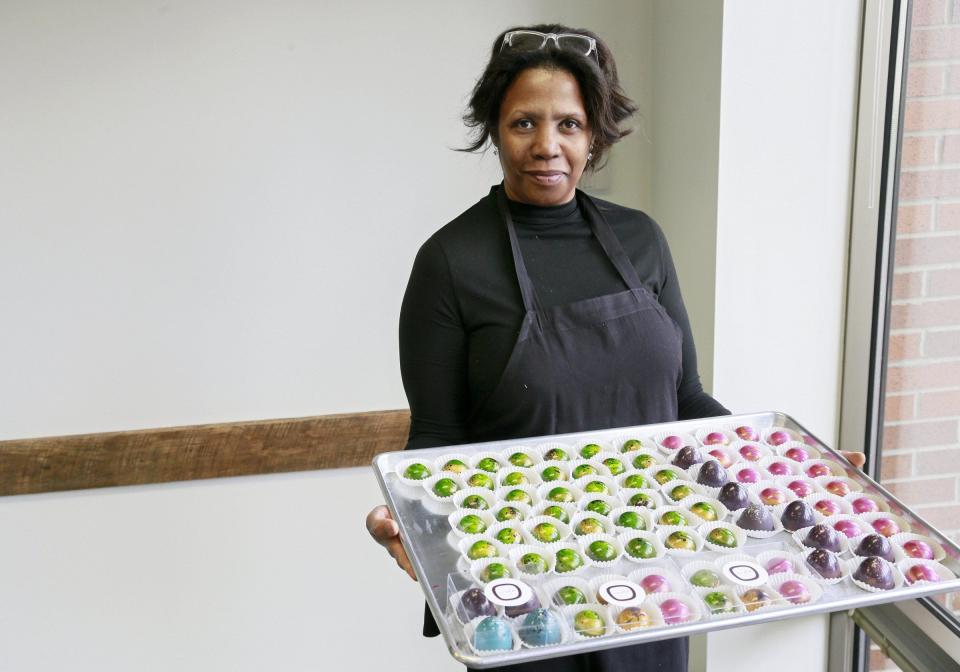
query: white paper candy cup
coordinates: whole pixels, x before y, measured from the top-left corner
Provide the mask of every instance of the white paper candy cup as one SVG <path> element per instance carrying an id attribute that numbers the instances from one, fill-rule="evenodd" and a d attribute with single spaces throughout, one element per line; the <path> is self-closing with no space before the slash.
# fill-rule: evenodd
<path id="1" fill-rule="evenodd" d="M 529 446 L 515 446 L 503 450 L 500 454 L 502 458 L 506 461 L 506 467 L 514 466 L 534 468 L 543 461 L 541 455 L 541 451 Z M 523 458 L 518 454 L 524 454 L 529 460 Z"/>
<path id="2" fill-rule="evenodd" d="M 695 588 L 694 592 L 703 602 L 702 607 L 704 612 L 708 617 L 721 618 L 728 618 L 734 616 L 741 615 L 745 612 L 745 608 L 733 586 L 722 584 L 720 586 L 712 588 Z M 707 596 L 713 593 L 720 593 L 724 595 L 729 602 L 729 606 L 728 610 L 722 609 L 712 609 L 707 602 Z"/>
<path id="3" fill-rule="evenodd" d="M 660 491 L 665 501 L 669 503 L 677 504 L 684 499 L 695 495 L 708 496 L 705 488 L 689 480 L 683 479 L 676 479 L 662 485 Z M 675 496 L 673 492 L 675 488 L 682 488 L 680 496 Z"/>
<path id="4" fill-rule="evenodd" d="M 743 529 L 747 537 L 757 539 L 766 539 L 774 536 L 784 530 L 781 521 L 771 513 L 771 517 L 775 528 L 771 531 L 753 530 L 743 528 L 736 524 L 747 508 L 733 513 L 733 519 L 734 523 L 739 529 Z"/>
<path id="5" fill-rule="evenodd" d="M 576 458 L 592 461 L 598 454 L 605 452 L 619 452 L 606 440 L 598 440 L 594 438 L 581 440 L 574 443 L 574 454 Z M 591 450 L 587 450 L 587 446 L 595 446 L 599 448 L 594 452 Z"/>
<path id="6" fill-rule="evenodd" d="M 645 507 L 629 506 L 616 507 L 607 519 L 612 522 L 616 532 L 635 530 L 646 531 L 652 531 L 655 527 L 654 516 L 653 511 Z M 638 519 L 639 527 L 635 528 L 624 526 L 620 524 L 620 517 L 626 513 L 635 513 Z"/>
<path id="7" fill-rule="evenodd" d="M 801 549 L 812 549 L 819 547 L 810 545 L 806 542 L 806 537 L 815 526 L 810 526 L 798 530 L 792 533 L 792 538 Z M 839 555 L 847 552 L 850 548 L 848 538 L 843 534 L 835 530 L 827 524 L 820 523 L 831 530 L 839 541 L 839 550 L 829 549 L 825 549 Z"/>
<path id="8" fill-rule="evenodd" d="M 681 569 L 681 573 L 685 586 L 695 591 L 711 591 L 730 584 L 725 579 L 718 566 L 715 562 L 711 562 L 698 560 L 694 560 L 685 564 Z M 691 581 L 692 577 L 701 570 L 708 570 L 717 576 L 718 581 L 716 586 L 696 586 Z"/>
<path id="9" fill-rule="evenodd" d="M 603 476 L 591 475 L 573 481 L 573 485 L 580 489 L 584 493 L 584 497 L 589 497 L 595 494 L 600 494 L 610 496 L 616 496 L 619 489 L 615 478 L 611 476 Z M 600 486 L 594 484 L 602 484 L 606 489 L 605 491 L 596 489 Z"/>
<path id="10" fill-rule="evenodd" d="M 690 527 L 666 526 L 660 525 L 657 530 L 657 534 L 665 548 L 668 555 L 683 557 L 691 557 L 704 549 L 704 538 L 694 528 Z M 668 541 L 672 535 L 680 532 L 689 536 L 695 545 L 695 550 L 689 550 L 669 547 Z"/>
<path id="11" fill-rule="evenodd" d="M 912 533 L 902 533 L 889 538 L 892 544 L 901 549 L 905 559 L 923 559 L 921 558 L 915 558 L 907 553 L 903 546 L 909 541 L 921 541 L 927 544 L 933 552 L 933 560 L 941 563 L 946 556 L 945 551 L 940 543 L 929 537 L 923 535 Z"/>
<path id="12" fill-rule="evenodd" d="M 498 655 L 510 651 L 517 651 L 521 649 L 520 640 L 515 625 L 508 619 L 502 619 L 510 630 L 512 637 L 512 645 L 510 649 L 490 650 L 480 650 L 475 648 L 474 643 L 474 635 L 479 624 L 486 618 L 481 616 L 474 619 L 469 623 L 464 626 L 464 630 L 468 644 L 471 650 L 475 655 L 482 656 Z"/>
<path id="13" fill-rule="evenodd" d="M 582 550 L 582 554 L 586 557 L 590 559 L 592 566 L 601 569 L 608 569 L 616 565 L 619 560 L 623 555 L 623 548 L 616 536 L 608 534 L 593 534 L 582 536 L 577 538 L 577 542 Z M 608 544 L 616 554 L 612 560 L 604 560 L 593 557 L 590 551 L 590 546 L 596 542 L 604 542 Z"/>
<path id="14" fill-rule="evenodd" d="M 591 493 L 584 493 L 578 504 L 578 509 L 585 512 L 592 511 L 589 507 L 598 500 L 603 502 L 609 510 L 606 514 L 598 514 L 608 516 L 612 510 L 622 505 L 622 501 L 618 497 Z"/>
<path id="15" fill-rule="evenodd" d="M 574 542 L 566 542 L 561 544 L 557 544 L 550 547 L 550 551 L 554 554 L 554 573 L 560 576 L 584 575 L 584 571 L 592 567 L 592 562 L 582 551 L 578 544 Z M 574 551 L 582 561 L 581 565 L 571 570 L 564 571 L 563 565 L 557 561 L 557 553 L 566 550 Z"/>
<path id="16" fill-rule="evenodd" d="M 801 475 L 800 464 L 789 459 L 778 455 L 763 457 L 758 464 L 764 469 L 775 479 L 795 477 Z M 782 470 L 785 473 L 777 473 Z"/>
<path id="17" fill-rule="evenodd" d="M 613 438 L 610 443 L 616 451 L 622 454 L 632 456 L 640 452 L 645 452 L 652 454 L 657 452 L 656 443 L 649 437 L 636 434 L 623 434 Z M 632 444 L 633 441 L 640 441 L 640 446 L 636 446 Z M 626 444 L 631 441 L 631 445 Z"/>
<path id="18" fill-rule="evenodd" d="M 811 460 L 820 460 L 823 454 L 815 447 L 807 444 L 801 441 L 790 441 L 775 448 L 776 454 L 796 463 L 801 464 L 806 461 Z"/>
<path id="19" fill-rule="evenodd" d="M 511 547 L 527 543 L 527 536 L 524 531 L 524 521 L 509 520 L 496 523 L 489 528 L 485 534 L 487 536 L 493 537 L 507 552 Z M 505 541 L 498 536 L 505 530 L 514 530 L 514 541 Z"/>
<path id="20" fill-rule="evenodd" d="M 649 497 L 649 505 L 644 506 L 654 511 L 665 504 L 664 499 L 657 490 L 650 488 L 642 489 L 622 489 L 618 492 L 618 496 L 623 504 L 629 506 L 638 506 L 630 503 L 637 494 L 642 493 Z"/>
<path id="21" fill-rule="evenodd" d="M 420 458 L 409 458 L 398 462 L 394 470 L 395 474 L 401 482 L 408 486 L 420 488 L 425 480 L 435 474 L 436 470 L 432 460 Z M 422 479 L 412 479 L 404 476 L 406 469 L 413 464 L 420 464 L 429 470 L 429 475 Z"/>
<path id="22" fill-rule="evenodd" d="M 814 479 L 825 476 L 845 476 L 846 472 L 842 466 L 835 462 L 822 459 L 813 459 L 805 462 L 801 463 L 801 471 L 804 476 Z M 816 468 L 821 471 L 815 471 Z"/>
<path id="23" fill-rule="evenodd" d="M 643 564 L 651 564 L 663 560 L 666 556 L 666 549 L 657 534 L 653 532 L 635 531 L 623 532 L 617 535 L 622 547 L 624 550 L 624 558 L 634 563 Z M 629 552 L 629 547 L 630 541 L 637 538 L 641 538 L 647 540 L 653 547 L 656 553 L 655 557 L 649 558 L 640 558 L 632 556 Z"/>
<path id="24" fill-rule="evenodd" d="M 747 486 L 748 490 L 756 495 L 761 504 L 771 509 L 777 506 L 785 505 L 798 499 L 794 492 L 785 486 L 781 485 L 775 481 L 767 479 Z M 769 502 L 764 499 L 764 493 L 769 490 L 779 491 L 785 500 L 781 502 Z"/>
<path id="25" fill-rule="evenodd" d="M 696 516 L 695 524 L 700 525 L 704 523 L 717 522 L 721 522 L 726 521 L 730 513 L 728 509 L 718 500 L 712 497 L 701 495 L 693 495 L 678 502 L 680 507 Z M 708 504 L 713 507 L 718 518 L 714 521 L 708 520 L 702 517 L 691 508 L 700 502 Z"/>
<path id="26" fill-rule="evenodd" d="M 894 587 L 890 589 L 883 589 L 874 587 L 861 581 L 854 576 L 860 564 L 869 559 L 869 558 L 855 557 L 845 561 L 847 565 L 847 572 L 853 584 L 865 591 L 873 593 L 884 593 L 904 587 L 904 577 L 896 565 L 880 558 L 876 558 L 889 568 L 894 582 Z"/>
<path id="27" fill-rule="evenodd" d="M 772 480 L 772 476 L 764 468 L 760 467 L 758 463 L 736 462 L 727 470 L 729 480 L 737 482 L 748 487 L 760 482 Z M 756 480 L 741 480 L 747 477 L 741 472 L 756 472 L 750 474 L 751 479 L 755 476 Z"/>
<path id="28" fill-rule="evenodd" d="M 897 567 L 905 579 L 905 585 L 932 585 L 936 583 L 954 580 L 956 577 L 954 573 L 946 567 L 937 561 L 908 558 L 896 563 Z M 911 580 L 910 575 L 911 568 L 917 565 L 921 565 L 930 569 L 939 579 L 939 581 L 931 581 L 923 579 L 917 580 Z"/>
<path id="29" fill-rule="evenodd" d="M 804 604 L 813 604 L 817 602 L 822 598 L 823 592 L 823 588 L 814 580 L 808 576 L 795 573 L 780 573 L 770 576 L 768 583 L 780 596 L 788 605 L 800 606 Z M 809 596 L 808 600 L 800 602 L 798 596 L 791 597 L 782 593 L 781 588 L 786 582 L 794 581 L 803 585 L 806 589 Z"/>
<path id="30" fill-rule="evenodd" d="M 470 469 L 470 462 L 471 458 L 467 455 L 463 453 L 446 453 L 434 459 L 433 463 L 434 475 L 441 472 L 452 473 L 461 475 Z M 448 469 L 444 469 L 445 464 L 454 460 L 459 460 L 463 465 L 452 466 Z"/>
<path id="31" fill-rule="evenodd" d="M 508 557 L 498 557 L 496 558 L 486 558 L 474 561 L 469 563 L 469 574 L 479 585 L 484 585 L 489 582 L 484 577 L 484 571 L 490 564 L 502 564 L 508 574 L 502 577 L 498 576 L 494 578 L 517 578 L 518 574 L 516 567 L 510 561 Z"/>
<path id="32" fill-rule="evenodd" d="M 547 483 L 560 484 L 571 482 L 569 463 L 561 461 L 543 461 L 535 469 L 540 484 Z M 548 468 L 550 470 L 556 469 L 560 476 L 551 480 L 546 479 L 553 473 L 547 473 Z"/>
<path id="33" fill-rule="evenodd" d="M 543 547 L 524 544 L 510 547 L 508 556 L 511 562 L 516 569 L 518 578 L 529 583 L 541 580 L 546 578 L 553 573 L 555 562 L 555 556 L 550 550 Z M 529 554 L 535 554 L 541 557 L 546 563 L 546 570 L 540 574 L 529 570 L 533 569 L 523 561 L 524 556 Z"/>
<path id="34" fill-rule="evenodd" d="M 741 586 L 735 587 L 734 590 L 746 613 L 755 613 L 780 608 L 782 608 L 786 602 L 782 596 L 770 586 L 769 582 L 759 586 L 751 587 Z M 751 599 L 751 595 L 758 591 L 767 597 L 766 601 L 756 602 Z"/>
<path id="35" fill-rule="evenodd" d="M 452 499 L 453 505 L 458 509 L 463 508 L 467 510 L 476 511 L 493 510 L 497 502 L 496 495 L 492 492 L 483 488 L 468 488 L 455 493 Z M 464 506 L 464 500 L 476 494 L 487 503 L 487 508 L 474 509 Z"/>
<path id="36" fill-rule="evenodd" d="M 511 488 L 523 485 L 538 486 L 543 482 L 537 470 L 533 468 L 525 468 L 508 466 L 501 469 L 494 475 L 496 488 Z"/>
<path id="37" fill-rule="evenodd" d="M 687 624 L 698 621 L 703 617 L 704 610 L 700 599 L 692 595 L 681 593 L 671 592 L 673 593 L 658 593 L 650 596 L 650 601 L 659 607 L 663 616 L 666 625 L 674 625 Z M 671 616 L 668 606 L 674 600 L 681 602 L 687 607 L 688 612 L 688 617 L 683 620 L 676 620 Z"/>
<path id="38" fill-rule="evenodd" d="M 595 460 L 586 460 L 577 458 L 572 460 L 569 464 L 570 474 L 570 479 L 574 482 L 586 476 L 610 476 L 609 470 L 601 463 Z"/>
<path id="39" fill-rule="evenodd" d="M 875 513 L 860 514 L 859 516 L 863 521 L 867 523 L 878 533 L 891 538 L 899 534 L 911 532 L 911 527 L 909 522 L 903 518 L 892 513 L 886 512 L 879 512 Z M 895 524 L 898 530 L 892 534 L 886 534 L 878 528 L 882 525 L 876 522 L 883 519 L 889 519 Z"/>
<path id="40" fill-rule="evenodd" d="M 564 523 L 569 525 L 573 518 L 578 512 L 574 504 L 560 504 L 553 502 L 545 501 L 541 501 L 532 508 L 528 517 L 537 516 L 548 516 L 550 515 L 544 512 L 551 507 L 559 507 L 566 515 L 568 519 L 564 520 L 552 516 L 551 517 Z"/>
<path id="41" fill-rule="evenodd" d="M 615 633 L 614 623 L 607 607 L 598 603 L 594 602 L 585 604 L 568 606 L 559 608 L 564 615 L 573 634 L 574 639 L 582 641 L 591 641 L 603 636 L 607 636 Z M 598 627 L 596 634 L 589 634 L 589 631 L 581 631 L 577 629 L 576 615 L 584 611 L 590 611 L 595 613 L 603 620 L 603 630 L 601 634 Z"/>
<path id="42" fill-rule="evenodd" d="M 541 484 L 537 490 L 538 501 L 557 503 L 571 503 L 576 504 L 583 496 L 582 491 L 571 484 L 567 482 L 551 482 Z M 572 499 L 568 501 L 563 501 L 552 498 L 551 493 L 558 488 L 563 488 Z"/>
<path id="43" fill-rule="evenodd" d="M 487 511 L 477 511 L 461 509 L 457 509 L 448 516 L 448 521 L 454 534 L 458 537 L 463 537 L 469 534 L 482 534 L 497 523 L 492 514 Z M 480 519 L 486 527 L 479 532 L 473 533 L 469 533 L 465 532 L 459 528 L 459 521 L 467 515 L 474 515 L 480 518 Z"/>
<path id="44" fill-rule="evenodd" d="M 619 490 L 629 488 L 634 490 L 639 489 L 648 489 L 657 490 L 658 484 L 644 471 L 631 468 L 631 469 L 616 478 Z M 637 475 L 643 480 L 643 488 L 637 488 L 627 483 L 637 483 Z"/>
<path id="45" fill-rule="evenodd" d="M 855 480 L 844 476 L 830 476 L 817 477 L 814 481 L 826 492 L 845 499 L 850 494 L 862 493 L 863 489 L 862 484 Z M 847 492 L 838 491 L 838 484 L 842 484 L 847 488 Z"/>
<path id="46" fill-rule="evenodd" d="M 494 492 L 499 502 L 509 503 L 518 501 L 532 507 L 541 501 L 538 492 L 538 487 L 544 486 L 526 485 L 500 487 Z M 529 498 L 529 502 L 525 499 L 516 499 L 516 495 L 517 491 L 525 492 Z"/>
<path id="47" fill-rule="evenodd" d="M 709 448 L 716 446 L 726 446 L 740 439 L 734 432 L 729 429 L 714 426 L 712 427 L 706 427 L 696 430 L 694 434 L 695 438 L 700 445 Z M 709 444 L 706 439 L 711 434 L 720 436 L 711 436 Z"/>
<path id="48" fill-rule="evenodd" d="M 596 533 L 594 532 L 585 532 L 579 533 L 580 523 L 586 519 L 593 519 L 600 523 L 605 534 L 615 534 L 616 528 L 611 518 L 592 512 L 578 511 L 571 520 L 570 528 L 574 536 L 578 537 Z"/>
<path id="49" fill-rule="evenodd" d="M 613 617 L 617 633 L 623 633 L 635 632 L 641 629 L 663 627 L 665 623 L 659 608 L 652 600 L 648 599 L 638 607 L 610 607 L 609 610 Z M 650 626 L 643 626 L 635 625 L 631 627 L 627 627 L 618 624 L 621 614 L 628 609 L 639 609 L 648 614 L 650 621 Z"/>
<path id="50" fill-rule="evenodd" d="M 584 596 L 587 602 L 591 602 L 592 589 L 588 582 L 585 578 L 578 576 L 573 576 L 568 574 L 559 579 L 556 575 L 550 577 L 542 585 L 542 591 L 546 599 L 554 606 L 564 607 L 565 606 L 573 606 L 565 604 L 557 593 L 564 587 L 573 587 L 579 590 Z"/>
<path id="51" fill-rule="evenodd" d="M 577 454 L 574 446 L 567 444 L 555 442 L 548 442 L 546 443 L 538 444 L 534 449 L 541 459 L 541 463 L 552 462 L 557 462 L 566 463 L 576 458 Z M 560 453 L 555 452 L 558 450 L 567 457 L 562 458 Z"/>
<path id="52" fill-rule="evenodd" d="M 788 550 L 774 550 L 758 553 L 754 561 L 763 566 L 773 581 L 773 577 L 783 574 L 805 574 L 809 571 L 802 555 Z M 789 566 L 785 571 L 776 571 L 781 563 L 781 561 L 785 561 Z"/>
<path id="53" fill-rule="evenodd" d="M 872 527 L 855 515 L 849 514 L 840 514 L 827 519 L 820 516 L 820 522 L 825 522 L 839 532 L 844 527 L 844 523 L 849 523 L 855 526 L 859 529 L 859 533 L 853 535 L 852 537 L 843 532 L 850 539 L 874 532 Z"/>
<path id="54" fill-rule="evenodd" d="M 848 574 L 848 568 L 845 561 L 835 554 L 831 554 L 837 557 L 838 565 L 841 571 L 841 576 L 834 578 L 827 578 L 821 575 L 815 566 L 809 564 L 808 556 L 817 549 L 805 549 L 802 554 L 804 564 L 804 568 L 806 572 L 813 580 L 822 585 L 834 585 L 840 583 Z"/>
<path id="55" fill-rule="evenodd" d="M 566 524 L 555 518 L 548 516 L 541 515 L 531 517 L 522 523 L 522 528 L 525 540 L 525 543 L 533 546 L 554 548 L 556 545 L 570 541 L 572 536 L 572 528 Z M 553 526 L 560 537 L 554 541 L 543 541 L 537 538 L 534 533 L 535 528 L 542 524 L 547 524 Z"/>
<path id="56" fill-rule="evenodd" d="M 765 430 L 761 433 L 763 443 L 769 446 L 775 447 L 789 441 L 795 441 L 802 442 L 802 436 L 797 432 L 791 429 L 777 426 L 773 426 Z M 787 437 L 786 441 L 781 441 L 782 436 L 773 436 L 781 432 L 785 433 Z"/>
<path id="57" fill-rule="evenodd" d="M 858 499 L 866 499 L 871 501 L 877 506 L 878 512 L 889 512 L 890 508 L 887 502 L 880 496 L 862 492 L 857 492 L 843 497 L 850 503 L 854 513 L 859 515 L 872 512 L 859 509 Z"/>
<path id="58" fill-rule="evenodd" d="M 663 562 L 644 566 L 631 572 L 628 576 L 629 580 L 641 586 L 646 593 L 648 598 L 655 594 L 668 593 L 681 593 L 689 591 L 688 584 L 680 574 L 668 564 L 669 560 Z M 664 581 L 655 581 L 659 586 L 651 582 L 650 577 L 657 577 L 661 577 Z"/>
<path id="59" fill-rule="evenodd" d="M 696 528 L 702 521 L 699 517 L 679 505 L 666 505 L 657 509 L 654 513 L 654 521 L 655 527 L 653 531 L 663 526 L 680 527 L 692 529 Z M 666 522 L 663 519 L 665 515 L 672 512 L 676 513 L 682 517 L 685 522 L 681 524 Z"/>
<path id="60" fill-rule="evenodd" d="M 729 523 L 721 522 L 703 523 L 697 530 L 704 540 L 706 549 L 715 552 L 725 554 L 733 553 L 742 551 L 746 543 L 747 537 L 744 530 Z M 726 529 L 732 532 L 736 540 L 736 546 L 732 548 L 721 546 L 710 541 L 709 534 L 716 529 Z"/>
<path id="61" fill-rule="evenodd" d="M 804 499 L 826 523 L 840 515 L 850 515 L 854 512 L 849 502 L 841 497 L 826 492 L 812 494 Z M 830 513 L 830 508 L 838 508 L 840 513 L 834 514 Z M 828 502 L 833 504 L 824 504 Z"/>
<path id="62" fill-rule="evenodd" d="M 659 450 L 666 455 L 673 455 L 681 448 L 685 446 L 691 446 L 695 447 L 699 446 L 699 442 L 691 434 L 668 432 L 666 433 L 660 433 L 654 436 L 653 439 Z M 670 439 L 668 445 L 664 445 L 664 441 L 671 437 L 675 437 L 679 440 Z"/>
<path id="63" fill-rule="evenodd" d="M 511 507 L 519 512 L 519 517 L 514 519 L 506 518 L 503 520 L 509 520 L 522 521 L 527 519 L 533 515 L 531 507 L 525 504 L 518 502 L 513 502 L 509 503 L 498 503 L 490 510 L 491 514 L 496 522 L 505 522 L 500 519 L 502 510 L 506 508 Z"/>
<path id="64" fill-rule="evenodd" d="M 437 502 L 445 504 L 454 504 L 454 497 L 457 493 L 466 489 L 466 486 L 460 476 L 451 472 L 439 472 L 421 482 L 429 498 Z M 442 497 L 436 494 L 433 489 L 436 483 L 444 479 L 451 479 L 455 484 L 457 489 L 451 496 Z M 477 489 L 481 491 L 486 489 Z"/>
<path id="65" fill-rule="evenodd" d="M 745 462 L 749 464 L 756 465 L 762 460 L 775 454 L 771 448 L 759 442 L 745 441 L 738 440 L 729 446 L 736 458 L 735 462 Z"/>
<path id="66" fill-rule="evenodd" d="M 509 464 L 500 453 L 487 451 L 483 451 L 472 455 L 468 464 L 474 469 L 479 469 L 484 472 L 479 466 L 480 462 L 487 458 L 494 460 L 499 465 L 496 470 L 488 473 L 494 474 L 500 469 Z"/>

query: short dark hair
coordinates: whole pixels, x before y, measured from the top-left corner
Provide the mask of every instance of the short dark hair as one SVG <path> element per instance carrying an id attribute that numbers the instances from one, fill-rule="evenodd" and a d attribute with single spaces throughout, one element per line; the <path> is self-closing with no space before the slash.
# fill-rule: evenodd
<path id="1" fill-rule="evenodd" d="M 597 170 L 603 166 L 603 160 L 610 147 L 631 132 L 631 128 L 621 128 L 620 123 L 636 112 L 638 107 L 623 91 L 620 85 L 616 65 L 610 49 L 596 34 L 588 30 L 556 24 L 541 24 L 533 26 L 511 28 L 502 32 L 494 41 L 490 60 L 475 86 L 463 117 L 465 124 L 473 130 L 470 144 L 461 151 L 473 152 L 483 149 L 489 139 L 496 143 L 500 108 L 507 90 L 521 72 L 533 68 L 560 70 L 570 73 L 578 83 L 593 136 L 592 159 L 588 166 L 588 170 Z M 514 30 L 530 30 L 546 33 L 574 33 L 589 36 L 596 41 L 599 65 L 592 55 L 586 56 L 567 49 L 558 49 L 552 40 L 545 48 L 537 50 L 500 50 L 505 34 Z"/>

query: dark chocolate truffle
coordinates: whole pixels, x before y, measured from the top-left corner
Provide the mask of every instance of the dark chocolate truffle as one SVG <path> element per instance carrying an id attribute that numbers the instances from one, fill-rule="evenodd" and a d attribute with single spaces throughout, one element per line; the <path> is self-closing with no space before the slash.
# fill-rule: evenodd
<path id="1" fill-rule="evenodd" d="M 839 552 L 841 547 L 841 541 L 840 537 L 836 531 L 827 525 L 821 524 L 813 526 L 804 538 L 803 543 L 807 547 L 827 550 L 833 552 Z"/>
<path id="2" fill-rule="evenodd" d="M 759 505 L 750 505 L 740 514 L 736 524 L 743 529 L 748 530 L 765 532 L 776 530 L 774 520 L 767 508 Z"/>
<path id="3" fill-rule="evenodd" d="M 729 479 L 727 473 L 717 460 L 708 460 L 701 465 L 697 477 L 697 483 L 710 487 L 722 487 Z"/>
<path id="4" fill-rule="evenodd" d="M 520 605 L 505 607 L 505 615 L 511 618 L 515 618 L 521 615 L 529 613 L 542 607 L 537 596 L 534 593 L 528 601 Z"/>
<path id="5" fill-rule="evenodd" d="M 687 469 L 693 465 L 702 462 L 703 459 L 698 450 L 692 446 L 685 446 L 678 451 L 672 462 L 672 464 L 682 469 Z"/>
<path id="6" fill-rule="evenodd" d="M 785 529 L 792 532 L 807 527 L 813 526 L 815 523 L 814 512 L 805 501 L 797 500 L 787 504 L 781 517 L 781 521 Z"/>
<path id="7" fill-rule="evenodd" d="M 718 499 L 728 510 L 733 511 L 739 510 L 748 506 L 749 502 L 748 493 L 745 487 L 738 483 L 734 482 L 729 482 L 722 486 L 718 495 Z"/>
<path id="8" fill-rule="evenodd" d="M 807 563 L 822 577 L 828 579 L 835 579 L 842 577 L 842 569 L 836 555 L 823 549 L 814 549 L 806 558 Z"/>
<path id="9" fill-rule="evenodd" d="M 893 548 L 887 538 L 877 534 L 869 534 L 862 538 L 856 549 L 854 551 L 855 555 L 864 557 L 875 556 L 879 557 L 891 562 L 895 560 Z"/>
<path id="10" fill-rule="evenodd" d="M 482 616 L 496 616 L 496 611 L 494 605 L 487 599 L 482 589 L 478 588 L 471 588 L 463 593 L 461 597 L 457 612 L 462 621 L 466 623 L 475 618 Z"/>
<path id="11" fill-rule="evenodd" d="M 884 590 L 889 590 L 895 587 L 894 579 L 890 564 L 878 557 L 874 556 L 863 560 L 853 574 L 853 578 L 860 582 L 877 589 Z"/>

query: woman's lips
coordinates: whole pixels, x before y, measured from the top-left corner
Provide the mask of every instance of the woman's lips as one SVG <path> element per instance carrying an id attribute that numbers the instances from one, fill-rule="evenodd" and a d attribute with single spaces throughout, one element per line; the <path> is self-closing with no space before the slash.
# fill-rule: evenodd
<path id="1" fill-rule="evenodd" d="M 536 183 L 548 186 L 558 184 L 563 178 L 565 174 L 561 171 L 527 171 L 527 173 Z"/>

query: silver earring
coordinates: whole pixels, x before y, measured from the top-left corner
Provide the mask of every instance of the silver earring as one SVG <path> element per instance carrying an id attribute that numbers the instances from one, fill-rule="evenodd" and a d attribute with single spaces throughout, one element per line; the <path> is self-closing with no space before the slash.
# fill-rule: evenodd
<path id="1" fill-rule="evenodd" d="M 496 157 L 498 155 L 498 151 L 495 147 L 493 151 L 493 152 Z"/>
<path id="2" fill-rule="evenodd" d="M 593 156 L 592 152 L 590 153 L 588 153 L 587 159 L 588 163 L 591 159 L 592 161 Z"/>

